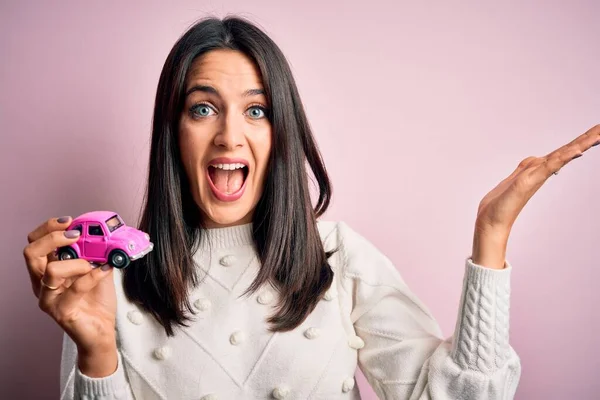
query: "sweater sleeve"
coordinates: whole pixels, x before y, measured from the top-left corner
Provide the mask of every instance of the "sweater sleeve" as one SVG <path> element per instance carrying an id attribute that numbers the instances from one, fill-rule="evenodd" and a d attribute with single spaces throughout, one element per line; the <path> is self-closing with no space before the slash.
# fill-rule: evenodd
<path id="1" fill-rule="evenodd" d="M 127 380 L 123 366 L 123 360 L 120 352 L 118 352 L 118 364 L 117 369 L 112 375 L 101 378 L 92 378 L 82 374 L 77 365 L 77 347 L 70 337 L 64 333 L 63 342 L 61 363 L 60 384 L 61 400 L 110 400 L 114 399 L 125 400 L 134 400 L 134 396 Z"/>
<path id="2" fill-rule="evenodd" d="M 359 342 L 358 359 L 359 367 L 380 399 L 407 400 L 444 400 L 448 399 L 477 400 L 504 400 L 513 398 L 520 378 L 521 367 L 519 358 L 509 343 L 509 301 L 511 265 L 507 262 L 504 270 L 494 270 L 474 264 L 470 258 L 466 259 L 462 293 L 455 331 L 451 337 L 444 339 L 440 327 L 424 304 L 412 293 L 393 264 L 369 242 L 341 222 L 337 232 L 341 237 L 343 288 L 352 298 L 351 319 Z"/>

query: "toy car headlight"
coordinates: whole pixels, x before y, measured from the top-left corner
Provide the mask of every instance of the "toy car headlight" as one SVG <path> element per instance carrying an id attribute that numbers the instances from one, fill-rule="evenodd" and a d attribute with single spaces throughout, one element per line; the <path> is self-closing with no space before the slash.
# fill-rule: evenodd
<path id="1" fill-rule="evenodd" d="M 129 250 L 134 250 L 135 248 L 135 242 L 131 241 L 130 241 L 128 245 Z"/>

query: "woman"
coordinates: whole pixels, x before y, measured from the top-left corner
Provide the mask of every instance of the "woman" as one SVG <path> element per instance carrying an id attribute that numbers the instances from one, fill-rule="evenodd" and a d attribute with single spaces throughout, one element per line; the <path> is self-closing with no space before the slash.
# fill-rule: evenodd
<path id="1" fill-rule="evenodd" d="M 113 270 L 108 264 L 96 269 L 84 260 L 55 261 L 52 250 L 76 241 L 79 232 L 65 231 L 72 218 L 51 219 L 30 233 L 24 254 L 39 306 L 65 330 L 61 371 L 61 398 L 142 399 L 360 399 L 353 377 L 357 364 L 381 399 L 512 399 L 520 376 L 520 360 L 508 343 L 509 284 L 511 265 L 504 259 L 510 230 L 521 209 L 550 175 L 600 141 L 599 126 L 545 157 L 530 157 L 483 199 L 478 210 L 472 254 L 466 261 L 463 293 L 454 336 L 443 340 L 438 324 L 385 256 L 345 224 L 316 221 L 328 206 L 332 190 L 287 62 L 278 47 L 260 29 L 239 18 L 205 19 L 188 30 L 172 48 L 161 73 L 155 104 L 147 193 L 140 228 L 150 234 L 156 249 L 124 270 Z M 318 184 L 318 199 L 312 207 L 306 163 Z"/>

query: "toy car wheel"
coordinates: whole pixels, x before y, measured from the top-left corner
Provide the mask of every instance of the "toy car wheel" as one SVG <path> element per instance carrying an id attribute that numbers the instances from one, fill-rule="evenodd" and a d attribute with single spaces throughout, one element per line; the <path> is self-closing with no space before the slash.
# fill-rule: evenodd
<path id="1" fill-rule="evenodd" d="M 121 250 L 115 250 L 110 253 L 109 260 L 109 262 L 113 267 L 121 269 L 126 267 L 130 264 L 130 260 L 127 254 Z"/>
<path id="2" fill-rule="evenodd" d="M 57 256 L 59 260 L 67 260 L 74 259 L 78 258 L 77 254 L 73 248 L 69 247 L 62 247 L 58 252 Z"/>

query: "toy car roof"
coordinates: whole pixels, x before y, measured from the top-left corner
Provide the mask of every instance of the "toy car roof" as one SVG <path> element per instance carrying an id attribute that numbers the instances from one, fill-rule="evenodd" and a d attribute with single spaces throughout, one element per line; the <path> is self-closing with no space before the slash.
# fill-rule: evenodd
<path id="1" fill-rule="evenodd" d="M 91 221 L 104 223 L 107 220 L 118 214 L 118 213 L 110 211 L 94 211 L 92 212 L 84 213 L 73 220 L 73 223 L 80 222 L 87 222 Z"/>

